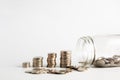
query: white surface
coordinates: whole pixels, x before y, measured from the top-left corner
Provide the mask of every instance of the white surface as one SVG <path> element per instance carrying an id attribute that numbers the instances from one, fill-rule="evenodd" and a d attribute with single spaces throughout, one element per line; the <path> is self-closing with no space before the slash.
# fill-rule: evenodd
<path id="1" fill-rule="evenodd" d="M 114 79 L 119 80 L 120 68 L 96 69 L 90 69 L 87 71 L 82 73 L 78 73 L 76 72 L 61 76 L 62 75 L 31 75 L 25 74 L 23 69 L 16 66 L 20 66 L 23 61 L 29 61 L 35 56 L 42 56 L 46 57 L 48 52 L 58 52 L 63 49 L 67 49 L 74 50 L 75 45 L 77 40 L 80 36 L 86 35 L 105 34 L 119 34 L 120 32 L 120 1 L 118 0 L 0 0 L 0 76 L 1 74 L 0 79 L 3 80 L 14 80 L 19 79 L 23 80 L 28 79 L 37 80 L 41 79 L 42 80 L 62 80 L 60 79 L 67 80 L 79 79 L 84 80 L 108 80 L 106 79 L 112 80 Z"/>
<path id="2" fill-rule="evenodd" d="M 91 68 L 84 72 L 75 72 L 74 70 L 74 72 L 63 75 L 47 74 L 36 74 L 38 75 L 34 74 L 36 75 L 32 74 L 27 74 L 23 72 L 27 70 L 26 69 L 13 67 L 14 68 L 10 68 L 6 67 L 8 68 L 2 68 L 0 74 L 1 74 L 0 79 L 5 80 L 19 80 L 17 79 L 22 80 L 20 79 L 25 80 L 73 80 L 75 79 L 80 80 L 78 79 L 82 80 L 80 79 L 85 80 L 109 80 L 107 79 L 112 80 L 119 80 L 119 78 L 120 68 L 107 68 L 105 69 L 99 68 L 95 69 L 97 68 Z"/>

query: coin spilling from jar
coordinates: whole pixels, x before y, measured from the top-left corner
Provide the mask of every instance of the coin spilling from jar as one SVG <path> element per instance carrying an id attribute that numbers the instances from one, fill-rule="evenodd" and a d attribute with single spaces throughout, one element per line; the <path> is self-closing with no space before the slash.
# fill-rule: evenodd
<path id="1" fill-rule="evenodd" d="M 72 66 L 71 61 L 72 61 L 71 58 L 71 53 L 73 52 L 69 51 L 64 51 L 63 49 L 60 53 L 60 66 L 58 67 L 62 68 L 60 70 L 56 68 L 56 64 L 57 64 L 56 60 L 57 56 L 57 53 L 49 53 L 47 59 L 46 58 L 47 65 L 45 66 L 43 66 L 43 58 L 42 56 L 36 57 L 33 58 L 32 66 L 31 66 L 30 62 L 23 62 L 22 65 L 23 68 L 28 68 L 32 67 L 33 69 L 28 71 L 25 71 L 25 73 L 34 74 L 64 74 L 72 72 L 73 70 L 75 71 L 82 72 L 88 69 L 86 68 L 88 67 L 82 66 L 77 65 L 79 66 Z M 120 67 L 120 55 L 114 55 L 111 57 L 100 57 L 95 60 L 93 64 L 95 67 L 102 67 L 100 68 L 109 67 Z"/>
<path id="2" fill-rule="evenodd" d="M 112 57 L 107 57 L 109 58 L 102 57 L 96 58 L 98 59 L 94 62 L 94 66 L 97 67 L 120 67 L 120 55 L 115 55 Z"/>

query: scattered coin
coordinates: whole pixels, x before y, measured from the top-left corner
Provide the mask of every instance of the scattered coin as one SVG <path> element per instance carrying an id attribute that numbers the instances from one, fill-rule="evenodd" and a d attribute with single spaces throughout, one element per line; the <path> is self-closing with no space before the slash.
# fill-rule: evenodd
<path id="1" fill-rule="evenodd" d="M 88 67 L 79 67 L 81 66 L 77 67 L 77 71 L 82 72 L 88 69 L 86 68 Z"/>
<path id="2" fill-rule="evenodd" d="M 79 66 L 78 67 L 74 66 L 70 66 L 66 67 L 74 70 L 75 70 L 79 72 L 83 72 L 83 71 L 87 70 L 87 67 L 83 67 Z"/>
<path id="3" fill-rule="evenodd" d="M 36 74 L 45 74 L 49 71 L 47 69 L 43 68 L 33 68 L 33 69 L 29 71 L 25 71 L 25 73 Z"/>
<path id="4" fill-rule="evenodd" d="M 31 74 L 40 74 L 40 71 L 38 70 L 33 70 L 32 69 Z"/>
<path id="5" fill-rule="evenodd" d="M 54 69 L 49 72 L 52 74 L 66 74 L 67 73 L 66 70 L 58 70 Z"/>

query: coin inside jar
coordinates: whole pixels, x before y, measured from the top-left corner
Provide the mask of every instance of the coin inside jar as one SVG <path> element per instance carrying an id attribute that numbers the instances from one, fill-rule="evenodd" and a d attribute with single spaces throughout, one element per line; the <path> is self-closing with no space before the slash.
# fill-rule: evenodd
<path id="1" fill-rule="evenodd" d="M 94 66 L 99 67 L 103 67 L 105 65 L 105 61 L 101 59 L 102 60 L 97 60 L 95 61 Z"/>
<path id="2" fill-rule="evenodd" d="M 94 62 L 94 66 L 97 67 L 120 67 L 120 56 L 118 55 L 114 55 L 113 57 L 103 58 L 99 58 Z"/>

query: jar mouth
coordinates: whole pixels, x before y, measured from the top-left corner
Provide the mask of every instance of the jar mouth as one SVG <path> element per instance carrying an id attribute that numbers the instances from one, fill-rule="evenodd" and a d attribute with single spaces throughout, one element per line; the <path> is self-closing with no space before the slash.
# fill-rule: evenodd
<path id="1" fill-rule="evenodd" d="M 95 49 L 94 42 L 92 38 L 93 37 L 87 36 L 83 37 L 82 37 L 77 41 L 76 52 L 76 53 L 80 55 L 80 59 L 79 62 L 80 66 L 88 67 L 94 63 L 95 59 Z"/>

